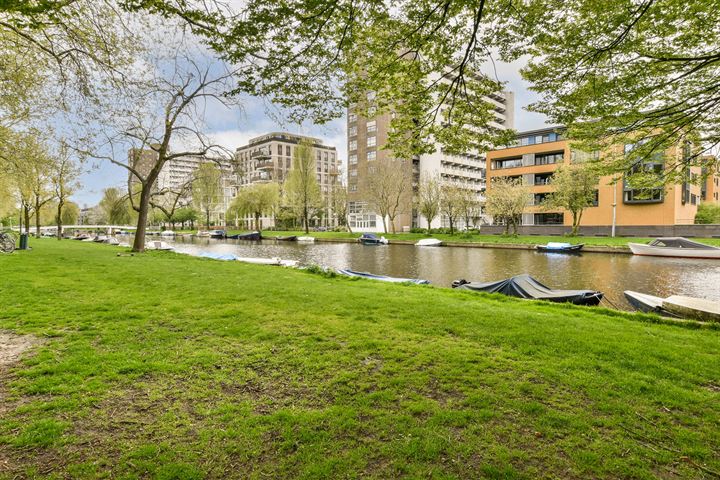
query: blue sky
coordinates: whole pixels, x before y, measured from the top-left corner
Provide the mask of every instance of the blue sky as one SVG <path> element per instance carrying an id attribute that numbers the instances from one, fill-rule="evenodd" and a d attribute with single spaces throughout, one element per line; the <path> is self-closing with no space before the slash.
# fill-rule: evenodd
<path id="1" fill-rule="evenodd" d="M 267 113 L 267 106 L 261 99 L 247 98 L 242 109 L 230 110 L 222 108 L 211 108 L 206 113 L 207 133 L 214 142 L 234 151 L 238 147 L 247 143 L 248 139 L 273 131 L 285 131 L 320 137 L 326 144 L 336 146 L 340 158 L 345 162 L 347 155 L 345 117 L 341 118 L 325 125 L 312 125 L 280 124 Z M 487 73 L 492 76 L 496 70 L 498 79 L 507 83 L 507 90 L 515 92 L 515 129 L 520 131 L 544 127 L 546 124 L 544 115 L 528 112 L 525 107 L 537 99 L 537 94 L 528 90 L 528 84 L 520 77 L 519 70 L 525 61 L 520 60 L 511 64 L 496 62 L 495 68 Z M 108 162 L 96 162 L 81 179 L 83 187 L 72 199 L 81 206 L 93 206 L 99 202 L 103 189 L 114 186 L 126 189 L 127 171 Z"/>

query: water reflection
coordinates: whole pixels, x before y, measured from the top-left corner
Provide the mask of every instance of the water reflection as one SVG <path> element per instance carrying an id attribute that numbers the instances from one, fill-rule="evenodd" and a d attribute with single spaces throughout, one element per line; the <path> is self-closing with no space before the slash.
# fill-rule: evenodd
<path id="1" fill-rule="evenodd" d="M 553 288 L 594 289 L 602 291 L 613 305 L 629 309 L 622 292 L 629 289 L 665 297 L 676 293 L 707 298 L 720 301 L 720 260 L 688 260 L 668 258 L 640 257 L 630 255 L 585 253 L 581 256 L 547 254 L 524 250 L 474 248 L 418 247 L 407 245 L 365 246 L 358 244 L 317 242 L 313 244 L 267 240 L 255 242 L 188 237 L 179 237 L 174 240 L 165 240 L 175 245 L 177 251 L 191 253 L 206 251 L 256 257 L 278 257 L 337 268 L 344 268 L 400 277 L 426 279 L 439 286 L 449 286 L 453 280 L 461 278 L 477 281 L 497 280 L 526 272 Z"/>

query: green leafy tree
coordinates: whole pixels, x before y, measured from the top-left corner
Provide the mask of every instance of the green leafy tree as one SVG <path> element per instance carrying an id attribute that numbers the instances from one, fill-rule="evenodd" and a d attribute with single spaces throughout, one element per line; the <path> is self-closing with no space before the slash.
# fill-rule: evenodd
<path id="1" fill-rule="evenodd" d="M 309 224 L 310 220 L 322 206 L 322 199 L 317 177 L 316 165 L 313 157 L 311 144 L 302 140 L 295 149 L 293 159 L 292 166 L 284 183 L 284 203 L 291 208 L 302 222 L 305 232 L 309 234 Z"/>
<path id="2" fill-rule="evenodd" d="M 503 46 L 508 60 L 529 54 L 530 61 L 521 73 L 542 96 L 531 108 L 547 115 L 554 121 L 569 126 L 568 137 L 587 150 L 607 150 L 610 145 L 634 144 L 641 138 L 645 143 L 636 145 L 635 157 L 624 156 L 622 150 L 604 158 L 606 173 L 630 171 L 638 158 L 646 159 L 673 146 L 685 137 L 701 147 L 676 157 L 663 177 L 664 182 L 678 182 L 689 165 L 711 166 L 716 161 L 702 154 L 720 143 L 720 89 L 716 86 L 720 72 L 720 31 L 707 26 L 720 24 L 720 10 L 714 2 L 654 1 L 617 0 L 612 2 L 581 0 L 530 0 L 508 16 L 509 23 L 494 44 Z"/>
<path id="3" fill-rule="evenodd" d="M 71 201 L 67 201 L 62 211 L 62 217 L 59 222 L 60 224 L 65 225 L 70 225 L 77 224 L 80 214 L 80 208 L 76 203 Z M 56 223 L 58 223 L 57 220 L 56 218 Z"/>
<path id="4" fill-rule="evenodd" d="M 57 236 L 58 240 L 62 240 L 63 211 L 68 201 L 68 199 L 80 186 L 78 179 L 82 172 L 79 166 L 71 155 L 67 148 L 63 146 L 58 153 L 52 160 L 51 171 L 51 182 L 56 203 L 56 209 L 55 218 L 57 229 Z"/>
<path id="5" fill-rule="evenodd" d="M 584 210 L 594 204 L 598 188 L 599 176 L 596 169 L 591 164 L 578 164 L 574 165 L 564 165 L 558 168 L 552 177 L 551 181 L 554 191 L 548 194 L 543 202 L 542 206 L 549 210 L 566 209 L 572 215 L 572 228 L 571 235 L 576 236 L 579 228 Z"/>
<path id="6" fill-rule="evenodd" d="M 213 162 L 203 162 L 196 170 L 193 175 L 192 188 L 192 196 L 194 205 L 204 214 L 206 227 L 209 228 L 211 223 L 211 214 L 222 201 L 222 173 L 219 167 Z"/>
<path id="7" fill-rule="evenodd" d="M 450 234 L 454 235 L 456 222 L 464 214 L 464 207 L 463 203 L 466 195 L 466 191 L 463 187 L 456 185 L 444 185 L 441 187 L 440 204 L 440 212 L 447 218 L 450 229 Z"/>
<path id="8" fill-rule="evenodd" d="M 370 199 L 370 203 L 373 208 L 382 218 L 384 232 L 388 234 L 388 221 L 391 228 L 392 233 L 396 233 L 395 219 L 399 214 L 406 213 L 403 209 L 405 203 L 404 199 L 411 194 L 411 185 L 407 170 L 407 162 L 396 159 L 385 159 L 378 162 L 369 169 L 366 186 Z"/>
<path id="9" fill-rule="evenodd" d="M 531 197 L 530 191 L 528 187 L 522 184 L 522 180 L 512 180 L 506 177 L 497 177 L 492 180 L 486 193 L 485 208 L 486 212 L 491 215 L 496 223 L 504 223 L 504 234 L 509 234 L 511 227 L 514 235 L 517 235 L 517 227 L 521 224 L 523 210 L 527 207 Z"/>
<path id="10" fill-rule="evenodd" d="M 442 195 L 441 182 L 439 176 L 435 175 L 434 176 L 425 174 L 420 180 L 415 201 L 417 209 L 427 222 L 427 229 L 430 230 L 432 221 L 437 217 L 440 211 L 440 206 Z"/>
<path id="11" fill-rule="evenodd" d="M 265 184 L 256 184 L 240 189 L 229 210 L 228 215 L 232 216 L 236 214 L 239 216 L 252 216 L 254 220 L 254 227 L 256 231 L 262 231 L 261 217 L 265 214 L 273 214 L 279 203 L 279 186 L 275 183 L 267 183 Z"/>
<path id="12" fill-rule="evenodd" d="M 331 186 L 329 200 L 330 207 L 334 216 L 337 217 L 338 225 L 347 228 L 351 233 L 352 231 L 348 223 L 348 194 L 347 187 L 338 182 L 337 182 Z"/>
<path id="13" fill-rule="evenodd" d="M 122 194 L 121 190 L 114 187 L 103 190 L 103 196 L 99 204 L 100 209 L 103 213 L 104 220 L 113 225 L 127 225 L 130 221 L 130 215 L 128 197 Z"/>

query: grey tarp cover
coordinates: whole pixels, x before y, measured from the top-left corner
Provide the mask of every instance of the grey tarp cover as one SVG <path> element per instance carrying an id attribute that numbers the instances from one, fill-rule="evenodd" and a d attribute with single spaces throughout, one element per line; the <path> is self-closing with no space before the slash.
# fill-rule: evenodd
<path id="1" fill-rule="evenodd" d="M 546 300 L 556 302 L 568 302 L 580 305 L 597 305 L 603 297 L 603 293 L 589 290 L 554 290 L 542 284 L 527 274 L 523 274 L 499 281 L 484 283 L 468 283 L 462 284 L 459 282 L 456 288 L 493 293 L 499 293 L 510 296 L 528 299 Z"/>
<path id="2" fill-rule="evenodd" d="M 687 248 L 696 249 L 717 250 L 718 248 L 681 237 L 666 237 L 664 238 L 658 238 L 649 243 L 649 245 L 653 246 L 675 248 Z"/>

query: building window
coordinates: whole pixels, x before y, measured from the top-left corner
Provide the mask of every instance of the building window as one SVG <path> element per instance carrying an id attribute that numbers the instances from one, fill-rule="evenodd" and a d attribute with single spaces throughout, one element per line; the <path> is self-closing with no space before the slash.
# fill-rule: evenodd
<path id="1" fill-rule="evenodd" d="M 357 158 L 358 160 L 357 154 L 350 154 L 348 158 L 348 162 L 350 166 L 351 165 L 357 164 Z"/>
<path id="2" fill-rule="evenodd" d="M 543 165 L 559 163 L 563 163 L 564 153 L 562 152 L 552 152 L 554 153 L 543 154 L 539 154 L 535 156 L 534 165 Z"/>
<path id="3" fill-rule="evenodd" d="M 561 213 L 535 213 L 534 216 L 534 225 L 562 225 L 564 221 L 564 215 Z"/>
<path id="4" fill-rule="evenodd" d="M 349 128 L 348 133 L 349 136 L 356 136 L 357 134 L 357 127 L 358 126 L 354 125 Z"/>
<path id="5" fill-rule="evenodd" d="M 512 157 L 514 158 L 498 159 L 493 162 L 493 168 L 496 169 L 514 168 L 522 166 L 522 157 Z"/>
<path id="6" fill-rule="evenodd" d="M 547 197 L 548 193 L 535 193 L 534 196 L 533 201 L 533 205 L 541 205 Z"/>
<path id="7" fill-rule="evenodd" d="M 599 190 L 595 190 L 594 192 L 594 196 L 592 206 L 595 207 L 599 206 Z"/>
<path id="8" fill-rule="evenodd" d="M 357 149 L 357 141 L 355 140 L 353 140 L 349 142 L 349 150 L 352 151 L 356 151 Z"/>
<path id="9" fill-rule="evenodd" d="M 352 192 L 356 192 L 357 190 L 357 185 L 355 184 L 350 184 L 349 187 L 349 191 Z"/>
<path id="10" fill-rule="evenodd" d="M 664 168 L 664 163 L 662 159 L 662 152 L 655 156 L 655 158 L 647 161 L 639 161 L 634 164 L 630 172 L 630 176 L 636 173 L 655 174 L 658 180 L 658 186 L 653 187 L 633 188 L 626 177 L 623 181 L 623 202 L 627 204 L 639 203 L 661 203 L 664 199 L 664 189 L 661 182 Z M 632 151 L 633 145 L 625 145 L 626 152 Z"/>
<path id="11" fill-rule="evenodd" d="M 278 155 L 282 155 L 282 145 L 277 145 L 277 153 Z"/>
<path id="12" fill-rule="evenodd" d="M 376 153 L 378 153 L 374 150 L 367 152 L 367 159 L 368 161 L 372 161 L 376 160 Z"/>
<path id="13" fill-rule="evenodd" d="M 374 91 L 369 91 L 368 93 L 367 91 L 366 98 L 368 102 L 370 102 L 374 101 L 376 98 L 376 92 Z"/>
<path id="14" fill-rule="evenodd" d="M 286 146 L 286 156 L 292 156 L 291 152 L 291 148 L 290 146 Z"/>
<path id="15" fill-rule="evenodd" d="M 374 120 L 372 121 L 368 121 L 366 125 L 368 134 L 376 131 L 376 121 Z"/>
<path id="16" fill-rule="evenodd" d="M 374 136 L 372 136 L 367 138 L 367 147 L 375 147 L 376 145 L 376 137 Z"/>
<path id="17" fill-rule="evenodd" d="M 357 175 L 357 169 L 353 168 L 349 170 L 349 176 L 354 177 L 358 176 Z"/>
<path id="18" fill-rule="evenodd" d="M 367 113 L 368 117 L 371 118 L 375 117 L 377 110 L 378 109 L 374 106 L 370 106 L 369 108 L 368 106 Z"/>
<path id="19" fill-rule="evenodd" d="M 349 123 L 353 123 L 357 121 L 357 114 L 355 113 L 349 113 L 348 116 L 348 121 Z"/>
<path id="20" fill-rule="evenodd" d="M 693 205 L 697 205 L 697 201 L 698 199 L 697 195 L 693 194 L 691 194 L 690 197 L 690 203 Z"/>

